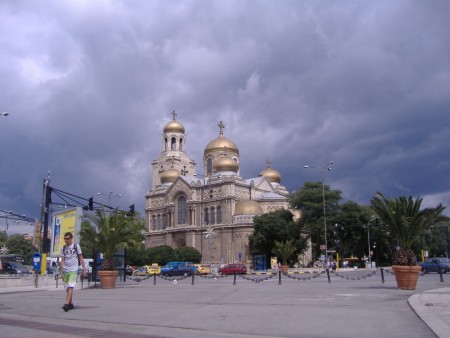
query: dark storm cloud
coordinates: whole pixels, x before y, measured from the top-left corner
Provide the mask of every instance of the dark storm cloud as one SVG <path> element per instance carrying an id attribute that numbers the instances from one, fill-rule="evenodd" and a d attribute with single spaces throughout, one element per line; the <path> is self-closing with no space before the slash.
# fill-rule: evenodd
<path id="1" fill-rule="evenodd" d="M 51 169 L 51 185 L 59 189 L 107 203 L 95 193 L 113 191 L 124 196 L 113 201 L 125 209 L 132 203 L 143 214 L 146 190 L 151 186 L 151 161 L 160 155 L 162 128 L 171 118 L 170 112 L 175 109 L 186 128 L 188 155 L 200 165 L 205 145 L 219 134 L 218 121 L 225 121 L 225 135 L 237 144 L 241 153 L 241 175 L 246 178 L 258 176 L 268 157 L 282 176 L 282 183 L 292 192 L 305 182 L 320 179 L 320 172 L 302 169 L 305 164 L 321 166 L 331 160 L 335 161 L 333 171 L 326 174 L 326 181 L 333 188 L 342 190 L 345 198 L 366 204 L 377 190 L 389 196 L 405 195 L 424 196 L 426 206 L 450 201 L 449 159 L 450 44 L 447 36 L 450 5 L 445 1 L 379 1 L 375 2 L 285 1 L 95 1 L 16 1 L 0 3 L 0 93 L 1 111 L 8 111 L 12 115 L 0 119 L 1 164 L 0 169 L 0 208 L 39 218 L 42 182 Z"/>

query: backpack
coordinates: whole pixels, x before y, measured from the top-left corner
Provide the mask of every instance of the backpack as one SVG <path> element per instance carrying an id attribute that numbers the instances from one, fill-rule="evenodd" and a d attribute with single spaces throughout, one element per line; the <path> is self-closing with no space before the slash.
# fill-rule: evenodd
<path id="1" fill-rule="evenodd" d="M 77 256 L 78 262 L 78 266 L 82 265 L 81 264 L 80 259 L 78 252 L 78 246 L 77 242 L 74 242 L 74 249 Z M 67 247 L 67 245 L 64 245 L 63 248 L 64 251 Z"/>

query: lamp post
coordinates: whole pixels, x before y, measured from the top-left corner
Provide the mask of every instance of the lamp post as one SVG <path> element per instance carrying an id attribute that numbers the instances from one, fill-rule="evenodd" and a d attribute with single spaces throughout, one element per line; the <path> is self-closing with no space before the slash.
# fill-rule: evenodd
<path id="1" fill-rule="evenodd" d="M 327 233 L 326 212 L 325 200 L 324 179 L 324 170 L 326 169 L 331 172 L 331 168 L 330 166 L 334 163 L 333 161 L 329 161 L 325 166 L 319 167 L 307 165 L 304 166 L 305 169 L 312 168 L 320 171 L 321 173 L 322 193 L 323 201 L 323 205 L 324 225 L 324 229 L 325 249 L 325 263 L 327 266 L 328 262 L 327 253 L 328 253 L 327 238 Z"/>
<path id="2" fill-rule="evenodd" d="M 368 230 L 368 258 L 369 264 L 371 269 L 372 265 L 371 258 L 371 253 L 370 236 L 370 223 L 374 221 L 376 221 L 376 224 L 378 224 L 378 218 L 376 217 L 372 217 L 367 224 Z"/>
<path id="3" fill-rule="evenodd" d="M 116 194 L 111 191 L 111 192 L 107 194 L 100 192 L 97 193 L 97 195 L 108 195 L 109 201 L 109 205 L 107 205 L 111 208 L 112 199 L 113 195 L 115 197 L 119 197 L 119 198 L 123 196 L 120 194 Z"/>

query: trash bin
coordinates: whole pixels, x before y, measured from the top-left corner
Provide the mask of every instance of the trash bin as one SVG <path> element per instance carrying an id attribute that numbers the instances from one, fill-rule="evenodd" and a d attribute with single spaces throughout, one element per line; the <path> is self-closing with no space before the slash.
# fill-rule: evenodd
<path id="1" fill-rule="evenodd" d="M 365 262 L 365 267 L 366 269 L 370 269 L 371 267 L 371 263 L 367 262 Z"/>

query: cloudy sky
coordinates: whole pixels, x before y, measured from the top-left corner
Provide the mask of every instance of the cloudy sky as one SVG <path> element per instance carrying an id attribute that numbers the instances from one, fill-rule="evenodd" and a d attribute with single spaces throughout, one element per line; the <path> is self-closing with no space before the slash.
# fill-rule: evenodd
<path id="1" fill-rule="evenodd" d="M 206 144 L 219 135 L 218 122 L 224 120 L 226 137 L 237 143 L 241 157 L 241 175 L 245 178 L 256 177 L 265 167 L 267 157 L 282 176 L 282 183 L 292 192 L 308 181 L 320 180 L 320 171 L 302 169 L 305 164 L 321 167 L 333 159 L 333 170 L 326 173 L 325 180 L 332 188 L 341 190 L 344 199 L 367 205 L 377 190 L 392 198 L 401 195 L 424 196 L 424 206 L 450 203 L 450 23 L 450 1 L 415 1 L 287 1 L 252 0 L 134 1 L 21 1 L 0 1 L 0 112 L 9 112 L 9 116 L 0 116 L 0 209 L 39 218 L 43 181 L 50 169 L 52 187 L 104 203 L 108 196 L 97 196 L 96 192 L 122 194 L 112 202 L 125 210 L 134 203 L 137 211 L 144 212 L 145 194 L 151 184 L 151 162 L 161 154 L 162 130 L 174 109 L 186 129 L 188 155 L 200 165 Z M 10 223 L 9 230 L 23 231 L 18 225 Z"/>

